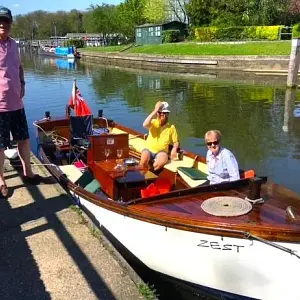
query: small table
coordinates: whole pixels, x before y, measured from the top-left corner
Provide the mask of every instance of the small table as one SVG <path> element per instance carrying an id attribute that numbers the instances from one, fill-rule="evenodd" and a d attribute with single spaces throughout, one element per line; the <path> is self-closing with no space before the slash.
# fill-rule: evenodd
<path id="1" fill-rule="evenodd" d="M 116 165 L 116 160 L 115 159 L 111 160 L 94 162 L 93 169 L 94 177 L 98 180 L 101 185 L 101 189 L 110 197 L 115 200 L 119 200 L 126 201 L 137 198 L 141 197 L 140 193 L 141 189 L 146 187 L 158 177 L 152 172 L 137 165 L 135 166 L 125 166 L 124 170 L 119 169 L 115 169 Z"/>

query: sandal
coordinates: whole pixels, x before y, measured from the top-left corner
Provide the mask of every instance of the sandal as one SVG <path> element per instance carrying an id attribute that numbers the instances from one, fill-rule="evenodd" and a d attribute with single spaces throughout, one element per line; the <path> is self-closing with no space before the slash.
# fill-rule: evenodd
<path id="1" fill-rule="evenodd" d="M 35 185 L 36 185 L 40 184 L 43 180 L 44 178 L 41 176 L 37 174 L 36 173 L 33 177 L 23 176 L 23 179 L 24 183 Z"/>
<path id="2" fill-rule="evenodd" d="M 5 199 L 8 195 L 8 189 L 6 184 L 0 186 L 0 192 L 1 194 Z"/>

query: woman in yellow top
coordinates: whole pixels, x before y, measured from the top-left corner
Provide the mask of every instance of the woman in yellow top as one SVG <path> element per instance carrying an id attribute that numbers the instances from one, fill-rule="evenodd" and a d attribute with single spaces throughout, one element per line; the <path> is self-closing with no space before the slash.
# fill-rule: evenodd
<path id="1" fill-rule="evenodd" d="M 170 112 L 169 108 L 169 104 L 165 102 L 158 101 L 156 104 L 154 109 L 145 120 L 143 123 L 143 127 L 147 128 L 149 131 L 148 136 L 146 142 L 146 148 L 142 150 L 140 165 L 144 167 L 147 167 L 150 160 L 154 160 L 153 165 L 154 170 L 157 170 L 163 167 L 168 161 L 168 155 L 169 145 L 173 143 L 173 147 L 169 157 L 174 160 L 177 156 L 177 152 L 179 145 L 177 132 L 175 126 L 170 124 L 168 121 L 168 117 Z"/>

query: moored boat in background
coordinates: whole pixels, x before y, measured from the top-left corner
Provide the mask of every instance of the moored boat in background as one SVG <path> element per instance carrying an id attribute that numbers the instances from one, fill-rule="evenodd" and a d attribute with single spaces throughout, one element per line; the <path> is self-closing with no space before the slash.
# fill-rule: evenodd
<path id="1" fill-rule="evenodd" d="M 80 59 L 81 57 L 80 53 L 75 50 L 74 51 L 74 47 L 56 47 L 48 46 L 44 46 L 38 49 L 38 53 L 39 55 L 43 55 L 55 57 L 71 59 Z"/>

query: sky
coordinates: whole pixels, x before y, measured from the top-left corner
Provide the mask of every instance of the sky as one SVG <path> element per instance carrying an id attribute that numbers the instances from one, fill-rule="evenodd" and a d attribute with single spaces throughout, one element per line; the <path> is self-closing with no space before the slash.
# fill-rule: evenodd
<path id="1" fill-rule="evenodd" d="M 100 5 L 103 3 L 108 4 L 112 4 L 116 5 L 123 1 L 119 0 L 105 0 L 101 1 L 97 0 L 45 0 L 47 1 L 39 0 L 1 0 L 1 6 L 5 6 L 11 10 L 13 15 L 21 14 L 25 14 L 32 11 L 41 10 L 52 12 L 59 10 L 69 11 L 74 8 L 81 10 L 85 10 L 92 4 L 96 4 Z"/>

